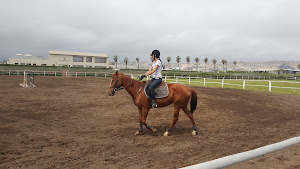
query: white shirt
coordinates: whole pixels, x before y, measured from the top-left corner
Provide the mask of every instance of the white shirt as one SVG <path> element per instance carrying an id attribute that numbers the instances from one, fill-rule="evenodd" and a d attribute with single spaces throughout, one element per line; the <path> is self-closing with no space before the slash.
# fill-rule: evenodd
<path id="1" fill-rule="evenodd" d="M 153 74 L 153 78 L 162 78 L 162 65 L 160 60 L 157 60 L 152 66 L 153 70 L 156 66 L 157 64 L 159 66 L 155 72 Z"/>

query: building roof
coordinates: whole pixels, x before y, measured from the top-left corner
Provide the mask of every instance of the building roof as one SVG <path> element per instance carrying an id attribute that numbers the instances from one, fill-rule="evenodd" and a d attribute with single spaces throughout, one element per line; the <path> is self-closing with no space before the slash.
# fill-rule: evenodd
<path id="1" fill-rule="evenodd" d="M 99 57 L 103 57 L 107 58 L 109 57 L 105 54 L 95 53 L 91 53 L 77 52 L 63 51 L 49 50 L 49 55 L 63 55 L 78 56 L 90 56 Z"/>
<path id="2" fill-rule="evenodd" d="M 277 68 L 284 70 L 294 70 L 291 66 L 284 64 L 280 66 Z"/>

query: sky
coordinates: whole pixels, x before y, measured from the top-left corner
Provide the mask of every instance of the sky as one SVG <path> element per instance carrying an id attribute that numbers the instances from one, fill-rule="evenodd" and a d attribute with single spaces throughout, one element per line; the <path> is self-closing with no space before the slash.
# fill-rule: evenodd
<path id="1" fill-rule="evenodd" d="M 181 61 L 185 62 L 185 57 L 190 56 L 192 63 L 197 56 L 202 62 L 206 56 L 210 62 L 214 59 L 220 60 L 225 59 L 229 62 L 238 61 L 251 62 L 274 61 L 300 61 L 300 0 L 294 0 L 0 0 L 0 61 L 15 57 L 18 54 L 48 57 L 48 50 L 57 50 L 107 54 L 112 62 L 116 54 L 121 61 L 127 56 L 132 63 L 138 56 L 142 62 L 148 62 L 153 49 L 158 49 L 161 53 L 161 59 L 165 62 L 167 57 L 171 56 L 171 62 L 176 62 L 176 56 L 181 56 Z"/>

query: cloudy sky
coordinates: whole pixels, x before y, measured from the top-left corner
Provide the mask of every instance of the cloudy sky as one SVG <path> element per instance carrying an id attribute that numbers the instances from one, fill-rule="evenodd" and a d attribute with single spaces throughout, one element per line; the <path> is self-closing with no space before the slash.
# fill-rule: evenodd
<path id="1" fill-rule="evenodd" d="M 193 63 L 195 57 L 199 57 L 202 62 L 205 57 L 209 57 L 209 62 L 213 59 L 221 60 L 225 58 L 228 62 L 239 61 L 300 61 L 300 0 L 0 0 L 0 60 L 6 60 L 10 57 L 14 57 L 17 53 L 48 57 L 48 50 L 58 50 L 97 53 L 105 53 L 109 55 L 111 62 L 114 55 L 118 56 L 121 61 L 126 57 L 133 62 L 137 56 L 143 61 L 149 61 L 149 55 L 154 48 L 160 50 L 163 62 L 169 55 L 175 63 L 175 57 L 179 55 L 185 63 L 186 56 L 191 56 Z"/>

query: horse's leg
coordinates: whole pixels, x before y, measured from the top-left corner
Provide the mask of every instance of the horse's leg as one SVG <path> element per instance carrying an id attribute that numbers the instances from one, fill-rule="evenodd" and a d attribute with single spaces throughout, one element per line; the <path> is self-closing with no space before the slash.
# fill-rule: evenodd
<path id="1" fill-rule="evenodd" d="M 197 125 L 196 127 L 195 122 L 193 116 L 193 115 L 189 109 L 188 109 L 186 105 L 182 108 L 183 110 L 190 119 L 192 123 L 193 127 L 193 129 L 192 134 L 195 135 L 197 134 Z"/>
<path id="2" fill-rule="evenodd" d="M 140 124 L 139 129 L 134 135 L 139 135 L 144 134 L 143 129 L 142 115 L 142 108 L 139 108 L 139 120 Z"/>
<path id="3" fill-rule="evenodd" d="M 146 127 L 148 129 L 153 132 L 157 132 L 157 130 L 149 125 L 147 125 L 146 121 L 149 110 L 149 108 L 147 108 L 143 107 L 142 110 L 142 122 Z"/>
<path id="4" fill-rule="evenodd" d="M 179 113 L 179 112 L 181 108 L 175 105 L 174 110 L 174 114 L 173 121 L 169 128 L 168 128 L 164 134 L 164 136 L 168 136 L 171 130 L 174 126 L 176 122 L 177 122 L 179 118 L 178 119 Z"/>

